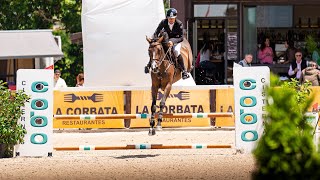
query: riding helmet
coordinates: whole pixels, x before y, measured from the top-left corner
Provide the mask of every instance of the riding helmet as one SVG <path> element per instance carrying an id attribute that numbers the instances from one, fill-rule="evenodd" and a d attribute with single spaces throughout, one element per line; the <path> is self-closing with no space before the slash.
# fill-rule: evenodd
<path id="1" fill-rule="evenodd" d="M 167 12 L 167 14 L 166 14 L 168 18 L 176 18 L 177 16 L 177 10 L 174 8 L 170 8 Z"/>

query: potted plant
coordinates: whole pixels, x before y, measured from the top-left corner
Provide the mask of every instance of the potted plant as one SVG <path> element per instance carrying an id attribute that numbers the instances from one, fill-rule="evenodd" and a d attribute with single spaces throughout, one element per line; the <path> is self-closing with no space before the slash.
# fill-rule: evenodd
<path id="1" fill-rule="evenodd" d="M 0 80 L 0 158 L 7 157 L 12 157 L 14 145 L 21 143 L 23 143 L 23 139 L 26 131 L 22 125 L 18 123 L 19 120 L 24 113 L 21 108 L 22 106 L 31 98 L 22 91 L 18 91 L 14 93 L 9 90 L 4 82 Z"/>

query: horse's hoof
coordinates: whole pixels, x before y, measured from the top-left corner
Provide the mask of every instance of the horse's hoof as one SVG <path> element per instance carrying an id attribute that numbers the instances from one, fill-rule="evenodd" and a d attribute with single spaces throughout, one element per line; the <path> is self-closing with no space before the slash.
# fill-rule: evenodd
<path id="1" fill-rule="evenodd" d="M 153 128 L 151 129 L 150 127 L 148 135 L 151 136 L 156 134 L 155 129 Z"/>
<path id="2" fill-rule="evenodd" d="M 162 130 L 162 126 L 161 125 L 157 125 L 156 127 L 156 131 L 157 130 L 161 131 Z"/>

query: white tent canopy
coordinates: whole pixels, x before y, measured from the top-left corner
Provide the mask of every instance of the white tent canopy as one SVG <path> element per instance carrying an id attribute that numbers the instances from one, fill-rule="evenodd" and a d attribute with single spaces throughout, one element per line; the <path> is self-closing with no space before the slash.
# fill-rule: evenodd
<path id="1" fill-rule="evenodd" d="M 10 30 L 6 31 L 0 31 L 0 59 L 21 59 L 49 57 L 63 57 L 63 54 L 56 42 L 52 34 L 52 30 Z"/>
<path id="2" fill-rule="evenodd" d="M 83 45 L 84 61 L 85 85 L 89 87 L 114 86 L 151 86 L 151 79 L 150 74 L 144 74 L 144 67 L 149 60 L 148 51 L 149 44 L 146 40 L 146 35 L 150 37 L 154 32 L 161 20 L 165 18 L 163 0 L 82 0 L 82 29 Z M 196 85 L 191 76 L 188 80 L 184 80 L 183 84 Z M 181 84 L 178 82 L 173 85 Z"/>
<path id="3" fill-rule="evenodd" d="M 152 35 L 158 24 L 164 17 L 163 1 L 153 0 L 82 0 L 82 28 L 83 42 L 84 64 L 84 71 L 86 79 L 86 86 L 94 87 L 101 86 L 126 86 L 141 85 L 139 86 L 151 85 L 150 75 L 144 73 L 144 67 L 147 63 L 149 59 L 147 51 L 149 45 L 145 37 Z"/>

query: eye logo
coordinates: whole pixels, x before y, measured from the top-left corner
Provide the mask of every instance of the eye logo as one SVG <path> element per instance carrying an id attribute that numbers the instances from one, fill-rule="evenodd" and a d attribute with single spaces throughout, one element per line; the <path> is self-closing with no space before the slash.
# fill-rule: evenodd
<path id="1" fill-rule="evenodd" d="M 168 98 L 177 98 L 182 101 L 185 100 L 191 99 L 190 98 L 190 92 L 182 91 L 178 92 L 180 93 L 174 94 L 169 94 Z M 160 92 L 158 92 L 157 99 L 158 100 L 163 99 L 161 98 L 165 95 Z"/>
<path id="2" fill-rule="evenodd" d="M 102 94 L 95 93 L 90 96 L 78 96 L 74 94 L 68 94 L 64 95 L 64 102 L 68 102 L 73 103 L 78 100 L 82 101 L 85 100 L 83 101 L 87 100 L 90 100 L 95 103 L 98 102 L 102 102 L 103 100 L 103 94 Z"/>
<path id="3" fill-rule="evenodd" d="M 252 79 L 245 79 L 241 80 L 239 84 L 240 88 L 240 89 L 245 90 L 251 90 L 256 88 L 256 80 Z"/>

